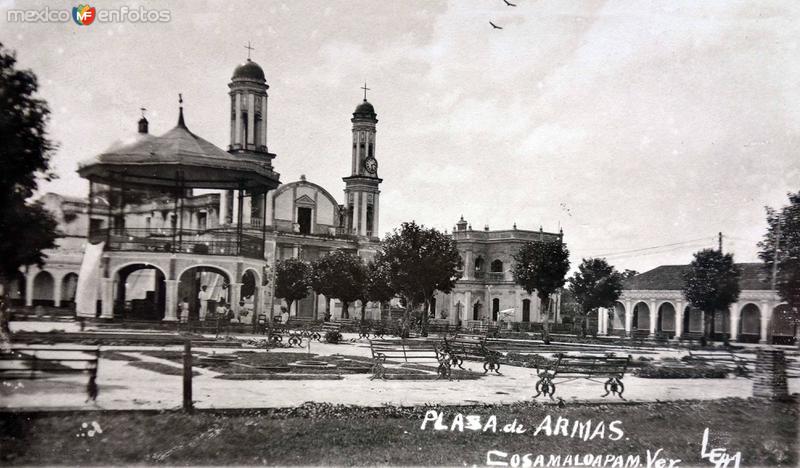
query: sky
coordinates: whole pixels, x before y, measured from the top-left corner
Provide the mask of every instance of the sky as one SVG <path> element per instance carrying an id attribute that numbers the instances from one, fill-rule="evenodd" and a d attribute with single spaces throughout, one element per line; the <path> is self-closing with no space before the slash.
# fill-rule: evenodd
<path id="1" fill-rule="evenodd" d="M 304 176 L 326 188 L 343 203 L 343 177 L 350 174 L 351 114 L 361 99 L 365 80 L 379 119 L 376 148 L 381 184 L 380 231 L 386 232 L 409 220 L 449 231 L 462 215 L 476 229 L 563 229 L 574 266 L 584 257 L 604 257 L 617 268 L 644 271 L 663 264 L 688 263 L 697 249 L 717 246 L 717 232 L 723 232 L 723 249 L 740 261 L 758 261 L 756 245 L 766 229 L 764 206 L 785 206 L 788 192 L 800 191 L 800 1 L 619 1 L 513 0 L 514 8 L 501 1 L 278 1 L 106 2 L 90 4 L 98 9 L 140 8 L 170 11 L 167 23 L 9 23 L 8 9 L 71 9 L 76 3 L 0 1 L 0 42 L 17 53 L 20 67 L 32 69 L 40 79 L 40 93 L 52 110 L 48 133 L 60 146 L 52 161 L 58 180 L 41 184 L 40 191 L 85 196 L 89 185 L 75 174 L 77 164 L 134 133 L 141 107 L 146 107 L 151 133 L 163 134 L 177 124 L 177 93 L 183 94 L 187 125 L 193 132 L 225 149 L 229 142 L 229 82 L 233 69 L 247 58 L 246 42 L 253 43 L 252 59 L 264 68 L 269 86 L 268 145 L 283 183 Z"/>

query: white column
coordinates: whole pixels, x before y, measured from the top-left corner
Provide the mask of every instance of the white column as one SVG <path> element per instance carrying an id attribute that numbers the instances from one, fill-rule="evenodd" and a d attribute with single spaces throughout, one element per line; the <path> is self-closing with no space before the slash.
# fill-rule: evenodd
<path id="1" fill-rule="evenodd" d="M 656 308 L 656 301 L 651 299 L 650 303 L 649 324 L 649 336 L 654 337 L 656 333 L 656 329 L 658 312 Z"/>
<path id="2" fill-rule="evenodd" d="M 677 301 L 676 306 L 675 321 L 676 319 L 675 326 L 675 338 L 678 339 L 682 336 L 683 330 L 683 323 L 684 305 L 682 301 Z"/>
<path id="3" fill-rule="evenodd" d="M 767 342 L 769 318 L 771 314 L 770 304 L 765 301 L 761 303 L 760 318 L 760 331 L 759 344 L 766 344 Z"/>
<path id="4" fill-rule="evenodd" d="M 359 234 L 366 237 L 367 231 L 367 207 L 368 205 L 367 200 L 368 194 L 365 192 L 361 192 L 361 201 L 360 212 L 361 226 Z"/>
<path id="5" fill-rule="evenodd" d="M 267 145 L 267 95 L 262 96 L 262 118 L 261 123 L 262 127 L 261 138 L 260 144 L 266 147 Z"/>
<path id="6" fill-rule="evenodd" d="M 465 293 L 465 299 L 466 303 L 464 309 L 464 323 L 468 320 L 473 320 L 472 313 L 472 294 L 470 290 Z"/>
<path id="7" fill-rule="evenodd" d="M 105 319 L 113 319 L 114 314 L 113 309 L 114 304 L 113 297 L 113 290 L 114 282 L 113 278 L 102 278 L 101 289 L 101 314 L 100 318 Z"/>
<path id="8" fill-rule="evenodd" d="M 63 276 L 65 275 L 53 275 L 54 287 L 53 295 L 54 307 L 60 307 L 61 305 L 62 286 Z"/>
<path id="9" fill-rule="evenodd" d="M 740 305 L 738 302 L 730 305 L 729 312 L 730 323 L 729 321 L 730 329 L 729 333 L 730 335 L 730 341 L 734 341 L 738 340 L 738 332 L 740 316 Z"/>
<path id="10" fill-rule="evenodd" d="M 34 281 L 35 277 L 38 272 L 29 271 L 25 276 L 26 285 L 25 286 L 25 305 L 29 307 L 33 305 L 33 297 Z"/>
<path id="11" fill-rule="evenodd" d="M 243 145 L 242 144 L 242 97 L 241 93 L 236 93 L 235 96 L 235 144 Z"/>
<path id="12" fill-rule="evenodd" d="M 163 321 L 170 322 L 178 321 L 177 315 L 178 295 L 178 290 L 179 280 L 174 280 L 164 279 L 165 287 L 165 313 Z"/>
<path id="13" fill-rule="evenodd" d="M 242 213 L 243 224 L 246 225 L 252 223 L 251 215 L 252 211 L 252 195 L 251 197 L 247 197 L 243 199 L 243 215 Z"/>
<path id="14" fill-rule="evenodd" d="M 625 331 L 627 336 L 631 336 L 632 331 L 631 329 L 632 327 L 633 311 L 631 308 L 631 301 L 626 299 L 625 306 Z"/>
<path id="15" fill-rule="evenodd" d="M 255 110 L 255 95 L 251 93 L 247 94 L 248 106 L 248 131 L 247 142 L 250 146 L 255 144 L 254 136 L 255 132 L 254 124 Z"/>
<path id="16" fill-rule="evenodd" d="M 597 311 L 597 333 L 601 335 L 605 335 L 603 320 L 604 316 L 606 315 L 605 308 L 598 308 Z"/>
<path id="17" fill-rule="evenodd" d="M 379 195 L 377 192 L 374 194 L 373 215 L 373 236 L 380 237 L 379 224 Z"/>
<path id="18" fill-rule="evenodd" d="M 238 189 L 230 192 L 232 196 L 233 200 L 232 207 L 232 211 L 231 224 L 235 225 L 238 223 L 238 219 L 239 206 L 238 201 L 239 193 Z"/>
<path id="19" fill-rule="evenodd" d="M 238 311 L 240 307 L 241 293 L 241 288 L 243 283 L 231 283 L 229 287 L 230 293 L 230 306 L 233 310 Z"/>
<path id="20" fill-rule="evenodd" d="M 470 249 L 465 252 L 464 276 L 464 279 L 468 280 L 474 278 L 474 262 L 473 253 Z"/>

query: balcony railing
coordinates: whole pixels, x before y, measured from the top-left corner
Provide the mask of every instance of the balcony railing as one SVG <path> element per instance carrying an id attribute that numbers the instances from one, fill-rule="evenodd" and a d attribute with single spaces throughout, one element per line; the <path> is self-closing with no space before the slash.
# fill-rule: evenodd
<path id="1" fill-rule="evenodd" d="M 121 232 L 113 230 L 109 231 L 105 230 L 93 231 L 90 235 L 90 241 L 94 242 L 107 241 L 105 249 L 109 251 L 126 251 L 180 253 L 189 253 L 205 255 L 242 256 L 259 259 L 263 257 L 263 243 L 260 238 L 242 234 L 240 243 L 236 231 L 214 231 L 184 230 L 166 234 L 162 231 L 157 232 L 143 228 L 128 228 Z"/>

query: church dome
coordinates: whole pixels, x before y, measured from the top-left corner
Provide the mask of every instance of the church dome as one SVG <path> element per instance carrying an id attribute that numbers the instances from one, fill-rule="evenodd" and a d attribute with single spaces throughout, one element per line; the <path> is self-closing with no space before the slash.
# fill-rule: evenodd
<path id="1" fill-rule="evenodd" d="M 231 80 L 254 80 L 262 83 L 266 82 L 264 71 L 258 64 L 249 59 L 246 62 L 236 67 Z"/>
<path id="2" fill-rule="evenodd" d="M 365 100 L 357 106 L 354 112 L 354 116 L 365 116 L 374 118 L 376 114 L 373 105 L 366 100 Z"/>

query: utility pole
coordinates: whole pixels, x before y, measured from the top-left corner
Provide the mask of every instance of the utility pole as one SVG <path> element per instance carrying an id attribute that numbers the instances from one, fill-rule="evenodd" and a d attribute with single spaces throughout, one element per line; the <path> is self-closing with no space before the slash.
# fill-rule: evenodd
<path id="1" fill-rule="evenodd" d="M 720 253 L 723 253 L 723 236 L 722 232 L 719 232 L 718 235 L 718 249 Z"/>

